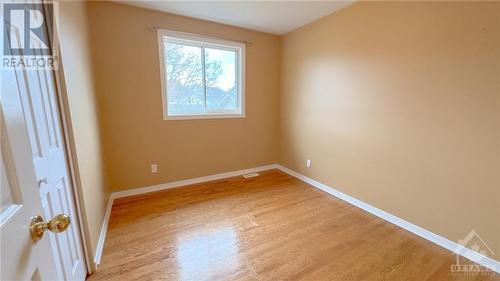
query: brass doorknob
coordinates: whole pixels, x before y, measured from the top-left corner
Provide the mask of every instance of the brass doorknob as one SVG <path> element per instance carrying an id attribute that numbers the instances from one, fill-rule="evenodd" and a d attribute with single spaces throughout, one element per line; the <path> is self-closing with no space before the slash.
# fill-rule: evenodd
<path id="1" fill-rule="evenodd" d="M 70 217 L 64 214 L 60 214 L 55 216 L 48 222 L 44 222 L 42 216 L 38 215 L 34 217 L 32 217 L 30 225 L 30 233 L 32 240 L 36 242 L 40 240 L 43 236 L 45 230 L 48 230 L 54 233 L 64 232 L 69 227 L 70 223 Z"/>

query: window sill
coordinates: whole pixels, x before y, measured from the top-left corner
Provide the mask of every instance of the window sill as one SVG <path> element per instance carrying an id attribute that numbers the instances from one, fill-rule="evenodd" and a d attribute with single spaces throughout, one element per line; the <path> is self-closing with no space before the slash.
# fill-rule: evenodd
<path id="1" fill-rule="evenodd" d="M 244 118 L 246 117 L 244 113 L 242 114 L 213 114 L 195 115 L 191 115 L 171 116 L 164 116 L 164 120 L 170 121 L 179 120 L 187 120 L 218 119 L 229 119 Z"/>

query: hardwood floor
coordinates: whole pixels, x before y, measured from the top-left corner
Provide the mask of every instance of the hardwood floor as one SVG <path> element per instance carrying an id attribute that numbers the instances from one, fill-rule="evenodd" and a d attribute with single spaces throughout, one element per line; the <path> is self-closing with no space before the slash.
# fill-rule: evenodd
<path id="1" fill-rule="evenodd" d="M 101 265 L 96 273 L 90 276 L 90 280 L 326 280 L 500 280 L 500 276 L 452 276 L 449 269 L 456 259 L 452 253 L 407 231 L 389 223 L 277 170 L 265 171 L 258 177 L 246 179 L 238 177 L 116 200 L 113 207 Z"/>

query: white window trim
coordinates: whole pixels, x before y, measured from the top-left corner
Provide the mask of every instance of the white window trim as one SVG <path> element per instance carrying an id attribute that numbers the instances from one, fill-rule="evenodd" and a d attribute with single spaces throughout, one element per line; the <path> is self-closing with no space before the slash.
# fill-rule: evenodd
<path id="1" fill-rule="evenodd" d="M 158 29 L 157 34 L 158 38 L 159 60 L 160 67 L 162 99 L 163 117 L 164 120 L 181 120 L 204 119 L 237 118 L 245 118 L 245 44 L 243 43 L 207 37 L 200 35 L 161 29 Z M 220 111 L 213 113 L 207 113 L 187 115 L 169 116 L 168 113 L 168 103 L 167 90 L 166 71 L 164 61 L 164 37 L 169 37 L 173 40 L 178 39 L 185 41 L 195 41 L 197 46 L 201 45 L 205 47 L 214 47 L 221 49 L 237 50 L 239 54 L 237 62 L 238 76 L 238 105 L 242 112 L 221 114 Z"/>

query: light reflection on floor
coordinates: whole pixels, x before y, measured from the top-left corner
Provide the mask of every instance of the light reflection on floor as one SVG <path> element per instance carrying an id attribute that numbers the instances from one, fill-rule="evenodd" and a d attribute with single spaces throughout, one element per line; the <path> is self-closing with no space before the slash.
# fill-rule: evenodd
<path id="1" fill-rule="evenodd" d="M 177 238 L 177 259 L 179 274 L 179 280 L 191 280 L 216 279 L 213 273 L 222 274 L 230 274 L 236 270 L 239 262 L 237 239 L 235 231 L 229 227 L 225 227 L 217 229 L 205 230 L 192 231 L 188 234 L 184 234 Z"/>

